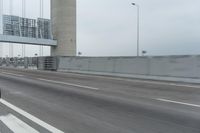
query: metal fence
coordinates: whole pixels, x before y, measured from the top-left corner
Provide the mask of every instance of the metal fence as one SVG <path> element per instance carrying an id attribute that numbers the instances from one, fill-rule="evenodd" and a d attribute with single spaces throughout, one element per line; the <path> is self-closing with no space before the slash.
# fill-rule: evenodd
<path id="1" fill-rule="evenodd" d="M 38 58 L 36 57 L 30 57 L 20 58 L 16 57 L 14 58 L 0 58 L 0 66 L 5 67 L 9 67 L 24 68 L 28 68 L 37 69 L 38 64 L 38 60 L 37 62 Z"/>
<path id="2" fill-rule="evenodd" d="M 47 70 L 56 71 L 58 66 L 57 67 L 58 62 L 58 58 L 57 57 L 53 57 L 49 56 L 50 57 L 29 57 L 21 58 L 17 57 L 13 58 L 0 58 L 0 66 L 3 67 L 10 67 L 21 68 L 32 69 Z"/>

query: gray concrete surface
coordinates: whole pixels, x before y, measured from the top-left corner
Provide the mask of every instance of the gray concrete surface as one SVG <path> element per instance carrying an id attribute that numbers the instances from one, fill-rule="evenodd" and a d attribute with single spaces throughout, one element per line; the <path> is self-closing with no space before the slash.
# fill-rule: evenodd
<path id="1" fill-rule="evenodd" d="M 0 117 L 3 116 L 5 116 L 11 114 L 17 117 L 18 118 L 19 118 L 25 123 L 26 123 L 38 131 L 42 133 L 50 133 L 49 131 L 40 126 L 35 123 L 34 123 L 30 120 L 21 115 L 20 115 L 6 106 L 0 103 Z M 12 130 L 10 129 L 0 120 L 0 133 L 13 133 L 13 130 L 15 131 L 14 129 Z"/>
<path id="2" fill-rule="evenodd" d="M 186 82 L 191 81 L 194 83 L 200 83 L 200 56 L 191 56 L 188 55 L 184 56 L 166 56 L 144 57 L 59 57 L 59 61 L 58 68 L 59 71 L 63 71 L 83 73 L 93 74 L 108 75 L 114 76 L 140 78 L 162 80 L 180 81 L 184 81 Z"/>
<path id="3" fill-rule="evenodd" d="M 144 80 L 152 80 L 161 81 L 172 82 L 176 82 L 189 83 L 200 84 L 200 78 L 194 78 L 178 77 L 162 76 L 158 76 L 146 75 L 130 74 L 113 73 L 100 72 L 86 71 L 70 70 L 65 70 L 61 69 L 63 70 L 58 70 L 58 72 L 71 73 L 83 74 L 90 75 L 108 76 L 112 77 L 125 78 L 139 79 Z"/>
<path id="4" fill-rule="evenodd" d="M 76 0 L 51 0 L 51 16 L 52 26 L 53 36 L 57 41 L 57 46 L 53 47 L 51 47 L 51 55 L 54 56 L 75 56 L 76 54 Z"/>
<path id="5" fill-rule="evenodd" d="M 3 90 L 3 98 L 18 107 L 26 111 L 61 130 L 67 133 L 200 133 L 200 84 L 186 84 L 175 82 L 163 82 L 147 80 L 139 80 L 133 79 L 98 76 L 68 73 L 52 72 L 32 70 L 16 69 L 12 69 L 0 68 L 0 86 Z M 177 102 L 174 102 L 161 101 L 157 99 L 166 99 Z M 34 127 L 34 123 L 28 122 L 27 123 Z M 3 109 L 0 109 L 0 115 L 1 115 Z M 18 117 L 23 119 L 23 115 Z M 0 105 L 0 108 L 4 107 Z"/>

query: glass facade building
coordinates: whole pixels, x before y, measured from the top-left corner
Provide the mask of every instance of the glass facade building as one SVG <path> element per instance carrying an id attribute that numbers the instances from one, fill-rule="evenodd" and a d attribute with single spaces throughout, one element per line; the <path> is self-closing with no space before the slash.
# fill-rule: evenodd
<path id="1" fill-rule="evenodd" d="M 7 15 L 3 15 L 3 34 L 5 35 L 9 35 L 25 37 L 35 38 L 48 39 L 52 39 L 51 26 L 51 21 L 48 19 L 38 18 L 37 20 L 33 19 L 18 17 L 20 16 Z"/>

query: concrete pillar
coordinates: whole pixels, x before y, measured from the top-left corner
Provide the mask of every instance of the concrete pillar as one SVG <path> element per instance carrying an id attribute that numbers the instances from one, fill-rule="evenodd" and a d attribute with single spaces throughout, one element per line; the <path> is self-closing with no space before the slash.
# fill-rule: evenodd
<path id="1" fill-rule="evenodd" d="M 51 0 L 51 11 L 52 29 L 54 39 L 58 40 L 58 46 L 54 47 L 51 48 L 51 55 L 54 56 L 76 56 L 76 0 Z"/>

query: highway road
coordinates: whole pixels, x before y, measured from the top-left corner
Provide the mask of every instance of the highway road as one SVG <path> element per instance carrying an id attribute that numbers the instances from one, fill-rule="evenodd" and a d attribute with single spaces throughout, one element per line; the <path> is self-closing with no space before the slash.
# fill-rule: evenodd
<path id="1" fill-rule="evenodd" d="M 2 91 L 2 98 L 0 101 L 0 133 L 48 133 L 52 132 L 57 133 L 139 133 L 200 133 L 200 84 L 192 84 L 144 80 L 111 77 L 86 75 L 70 73 L 53 72 L 33 70 L 0 68 L 0 87 Z"/>

